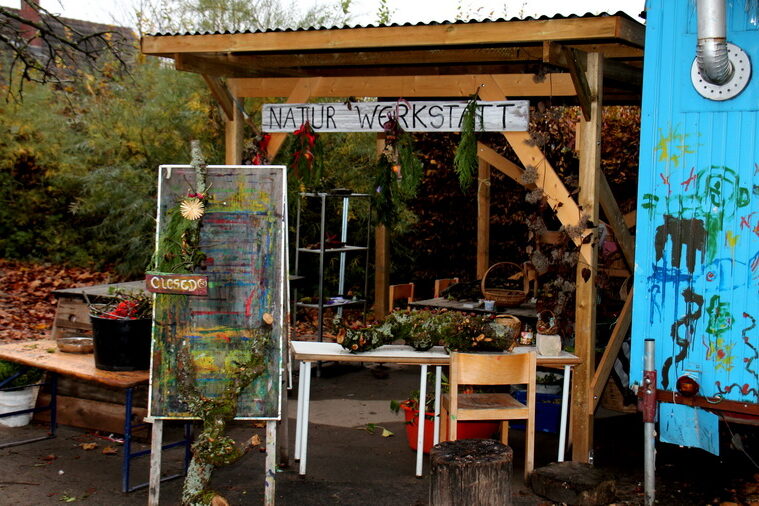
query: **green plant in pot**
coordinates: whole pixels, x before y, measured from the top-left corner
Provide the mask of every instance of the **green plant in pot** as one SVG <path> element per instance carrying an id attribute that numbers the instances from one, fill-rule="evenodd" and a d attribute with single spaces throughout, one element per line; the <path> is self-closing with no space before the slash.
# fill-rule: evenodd
<path id="1" fill-rule="evenodd" d="M 89 305 L 90 317 L 93 329 L 93 337 L 95 364 L 98 369 L 117 371 L 145 370 L 149 368 L 152 325 L 152 295 L 147 293 L 116 291 L 108 302 Z"/>
<path id="2" fill-rule="evenodd" d="M 33 408 L 35 404 L 39 386 L 33 386 L 41 381 L 44 373 L 42 369 L 31 367 L 8 361 L 0 360 L 0 398 L 0 414 L 10 413 L 16 411 Z M 0 417 L 0 425 L 15 427 L 26 425 L 30 422 L 33 413 L 25 413 L 8 417 Z"/>

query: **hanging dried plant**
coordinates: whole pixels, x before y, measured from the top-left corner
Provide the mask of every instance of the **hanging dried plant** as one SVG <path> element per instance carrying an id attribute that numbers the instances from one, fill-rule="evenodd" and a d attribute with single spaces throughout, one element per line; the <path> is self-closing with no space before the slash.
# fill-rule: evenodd
<path id="1" fill-rule="evenodd" d="M 479 96 L 476 92 L 470 98 L 462 114 L 461 127 L 461 135 L 459 143 L 454 156 L 454 165 L 462 190 L 466 190 L 474 181 L 478 165 L 477 153 L 476 122 Z M 484 130 L 482 117 L 480 114 L 480 130 Z"/>
<path id="2" fill-rule="evenodd" d="M 396 220 L 398 216 L 397 207 L 401 199 L 407 199 L 415 196 L 423 174 L 423 167 L 415 153 L 414 148 L 413 137 L 400 126 L 398 119 L 399 115 L 398 108 L 404 100 L 399 100 L 395 112 L 388 113 L 388 119 L 383 125 L 385 133 L 385 147 L 375 166 L 375 178 L 374 182 L 376 190 L 374 206 L 377 212 L 379 222 L 390 227 Z"/>
<path id="3" fill-rule="evenodd" d="M 311 185 L 316 183 L 322 178 L 323 166 L 323 147 L 318 135 L 316 134 L 308 121 L 305 121 L 293 134 L 295 137 L 296 148 L 293 154 L 293 162 L 294 174 L 296 178 L 300 178 L 306 185 Z"/>

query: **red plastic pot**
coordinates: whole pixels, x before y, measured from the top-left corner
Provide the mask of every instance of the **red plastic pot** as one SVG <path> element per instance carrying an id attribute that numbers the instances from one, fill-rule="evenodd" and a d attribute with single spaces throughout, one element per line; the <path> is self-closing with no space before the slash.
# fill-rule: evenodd
<path id="1" fill-rule="evenodd" d="M 457 435 L 458 439 L 489 439 L 499 430 L 499 422 L 466 421 L 458 422 Z M 400 407 L 403 409 L 406 422 L 406 432 L 408 443 L 411 449 L 416 451 L 418 438 L 418 410 L 410 406 L 408 402 L 403 402 Z M 428 454 L 433 445 L 433 427 L 434 413 L 425 412 L 423 452 Z"/>

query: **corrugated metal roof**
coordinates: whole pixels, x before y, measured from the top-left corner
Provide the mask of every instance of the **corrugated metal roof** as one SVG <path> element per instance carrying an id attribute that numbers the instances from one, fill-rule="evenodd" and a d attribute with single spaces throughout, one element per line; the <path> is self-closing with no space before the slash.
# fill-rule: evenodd
<path id="1" fill-rule="evenodd" d="M 552 20 L 617 16 L 640 22 L 623 11 L 612 13 L 604 12 L 597 14 L 590 13 L 566 15 L 556 14 L 552 16 L 545 15 L 537 17 L 530 16 L 522 17 L 473 19 L 467 20 L 446 20 L 442 21 L 394 23 L 384 24 L 366 24 L 322 26 L 290 28 L 278 28 L 230 31 L 226 30 L 222 31 L 172 32 L 157 32 L 148 35 L 153 36 L 177 36 L 200 35 L 225 35 L 282 32 L 297 32 L 331 30 L 340 30 L 393 27 L 409 27 L 432 26 L 451 24 L 474 24 L 500 22 L 533 21 L 538 20 Z"/>

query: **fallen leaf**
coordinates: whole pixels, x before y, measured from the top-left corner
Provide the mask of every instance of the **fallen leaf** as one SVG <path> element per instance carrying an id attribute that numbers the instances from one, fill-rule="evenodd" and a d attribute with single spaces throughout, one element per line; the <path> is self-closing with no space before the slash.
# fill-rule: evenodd
<path id="1" fill-rule="evenodd" d="M 92 450 L 93 450 L 98 447 L 98 444 L 94 442 L 91 442 L 87 443 L 82 443 L 79 445 L 82 449 L 87 451 Z"/>
<path id="2" fill-rule="evenodd" d="M 41 457 L 41 460 L 48 461 L 52 461 L 58 458 L 57 457 L 57 456 L 53 454 L 51 454 Z"/>
<path id="3" fill-rule="evenodd" d="M 383 428 L 382 435 L 382 437 L 389 437 L 394 436 L 394 433 L 385 428 Z"/>
<path id="4" fill-rule="evenodd" d="M 114 447 L 110 446 L 103 448 L 102 453 L 102 454 L 107 455 L 114 455 L 118 454 L 118 449 Z"/>
<path id="5" fill-rule="evenodd" d="M 262 428 L 266 427 L 266 422 L 262 421 L 257 421 L 253 423 L 253 426 L 257 428 Z"/>
<path id="6" fill-rule="evenodd" d="M 211 506 L 229 506 L 229 504 L 227 500 L 223 497 L 219 495 L 215 495 L 211 500 Z"/>
<path id="7" fill-rule="evenodd" d="M 257 434 L 255 434 L 251 437 L 250 442 L 250 446 L 257 447 L 255 446 L 260 446 L 262 441 L 261 440 L 260 436 Z"/>

